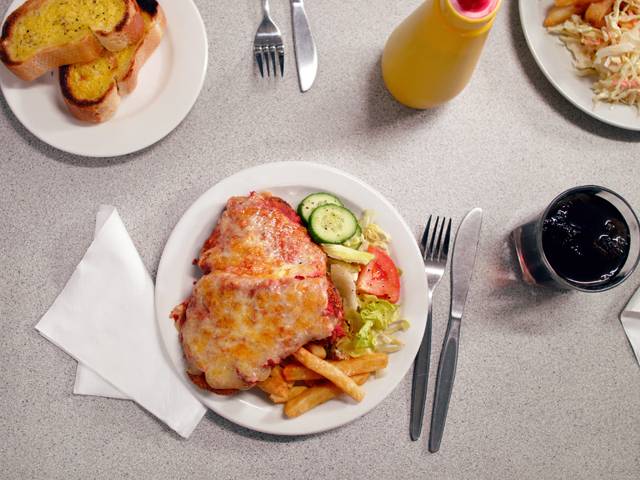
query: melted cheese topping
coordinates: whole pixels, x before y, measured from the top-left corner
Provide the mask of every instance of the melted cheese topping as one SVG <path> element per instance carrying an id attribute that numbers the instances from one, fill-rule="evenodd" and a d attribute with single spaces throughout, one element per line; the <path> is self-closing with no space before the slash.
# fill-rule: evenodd
<path id="1" fill-rule="evenodd" d="M 267 378 L 273 365 L 291 354 L 303 345 L 312 340 L 325 338 L 330 335 L 336 323 L 333 317 L 326 316 L 328 281 L 326 277 L 311 278 L 303 280 L 292 279 L 275 281 L 236 276 L 224 273 L 212 273 L 205 276 L 196 284 L 185 322 L 181 330 L 186 355 L 193 370 L 204 372 L 208 385 L 218 389 L 245 388 Z"/>
<path id="2" fill-rule="evenodd" d="M 200 267 L 205 271 L 217 270 L 246 275 L 260 276 L 264 278 L 285 278 L 297 276 L 305 277 L 326 275 L 326 257 L 319 247 L 311 242 L 305 228 L 298 223 L 294 222 L 279 210 L 274 208 L 268 197 L 253 195 L 248 198 L 238 197 L 230 199 L 214 234 L 215 240 L 210 248 L 202 252 L 199 263 Z"/>
<path id="3" fill-rule="evenodd" d="M 329 337 L 340 320 L 342 306 L 330 293 L 334 288 L 327 276 L 325 255 L 312 241 L 289 206 L 284 207 L 268 194 L 254 194 L 230 199 L 217 227 L 203 249 L 199 263 L 206 273 L 196 284 L 186 307 L 174 310 L 174 318 L 179 329 L 189 373 L 196 374 L 204 373 L 208 385 L 215 389 L 245 389 L 267 378 L 273 366 L 308 342 Z"/>
<path id="4" fill-rule="evenodd" d="M 21 16 L 16 22 L 12 30 L 12 40 L 7 48 L 12 59 L 18 61 L 26 59 L 45 47 L 60 45 L 78 40 L 94 31 L 112 31 L 122 19 L 125 13 L 126 6 L 124 0 L 51 0 L 39 8 Z"/>

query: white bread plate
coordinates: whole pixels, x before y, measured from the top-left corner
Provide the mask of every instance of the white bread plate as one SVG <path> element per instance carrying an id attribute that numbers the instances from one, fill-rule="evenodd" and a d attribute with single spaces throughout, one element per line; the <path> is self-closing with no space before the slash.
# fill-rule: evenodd
<path id="1" fill-rule="evenodd" d="M 208 43 L 205 29 L 201 16 L 192 0 L 159 0 L 167 19 L 167 27 L 161 43 L 139 72 L 137 89 L 122 100 L 115 116 L 108 121 L 100 124 L 88 124 L 73 117 L 64 103 L 59 85 L 57 68 L 32 82 L 22 81 L 5 67 L 0 64 L 0 88 L 8 105 L 16 117 L 28 131 L 44 142 L 60 150 L 78 155 L 92 157 L 114 157 L 139 151 L 161 140 L 181 123 L 193 106 L 202 88 L 208 61 Z M 4 18 L 22 4 L 24 0 L 14 0 L 5 13 Z"/>

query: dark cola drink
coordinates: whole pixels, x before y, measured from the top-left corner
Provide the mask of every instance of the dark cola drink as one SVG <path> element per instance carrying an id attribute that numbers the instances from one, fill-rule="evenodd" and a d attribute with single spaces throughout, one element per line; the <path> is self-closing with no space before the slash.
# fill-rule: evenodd
<path id="1" fill-rule="evenodd" d="M 608 289 L 622 282 L 636 267 L 640 253 L 640 228 L 637 218 L 626 201 L 613 192 L 602 187 L 586 186 L 569 190 L 558 196 L 544 212 L 515 230 L 513 234 L 518 259 L 525 281 L 537 284 L 548 284 L 561 288 L 595 292 Z"/>
<path id="2" fill-rule="evenodd" d="M 588 193 L 577 193 L 557 202 L 551 209 L 543 221 L 542 236 L 543 249 L 550 264 L 559 275 L 570 282 L 589 285 L 596 283 L 606 282 L 618 273 L 628 258 L 630 243 L 630 233 L 628 225 L 619 210 L 608 201 L 596 195 Z"/>

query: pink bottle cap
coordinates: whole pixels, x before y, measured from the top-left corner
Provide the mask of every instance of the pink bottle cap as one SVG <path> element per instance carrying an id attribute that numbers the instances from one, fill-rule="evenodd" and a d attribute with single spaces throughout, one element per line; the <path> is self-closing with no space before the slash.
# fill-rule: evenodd
<path id="1" fill-rule="evenodd" d="M 450 0 L 451 4 L 458 13 L 466 17 L 476 19 L 482 18 L 492 13 L 496 8 L 499 0 Z"/>

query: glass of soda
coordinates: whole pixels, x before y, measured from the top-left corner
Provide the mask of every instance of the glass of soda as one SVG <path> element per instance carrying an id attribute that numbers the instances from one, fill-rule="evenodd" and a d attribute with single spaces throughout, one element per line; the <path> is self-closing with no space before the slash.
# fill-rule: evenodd
<path id="1" fill-rule="evenodd" d="M 558 195 L 544 211 L 513 231 L 512 235 L 519 264 L 525 281 L 532 284 L 549 285 L 560 289 L 593 292 L 605 291 L 622 283 L 635 269 L 640 258 L 640 222 L 630 206 L 620 195 L 604 187 L 589 185 L 572 188 Z"/>

